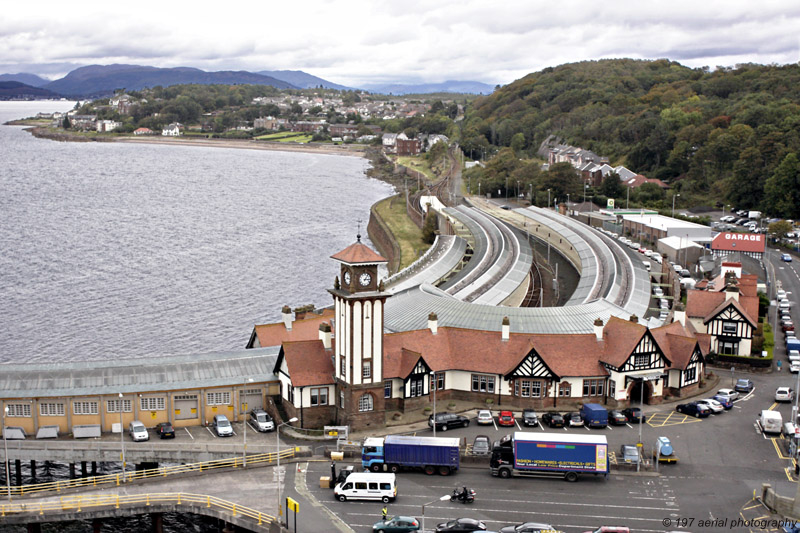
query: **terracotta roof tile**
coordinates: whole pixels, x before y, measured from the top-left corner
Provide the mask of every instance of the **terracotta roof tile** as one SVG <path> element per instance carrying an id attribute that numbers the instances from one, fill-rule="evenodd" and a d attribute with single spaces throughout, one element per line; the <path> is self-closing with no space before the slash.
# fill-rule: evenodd
<path id="1" fill-rule="evenodd" d="M 603 337 L 604 349 L 602 354 L 598 354 L 603 362 L 607 363 L 617 368 L 621 367 L 630 356 L 644 335 L 647 330 L 646 326 L 642 325 L 638 323 L 612 316 L 610 317 L 603 330 Z"/>
<path id="2" fill-rule="evenodd" d="M 721 232 L 714 237 L 711 243 L 711 249 L 716 250 L 742 252 L 747 252 L 764 253 L 766 244 L 765 234 L 757 234 L 730 232 Z"/>
<path id="3" fill-rule="evenodd" d="M 351 264 L 365 264 L 384 263 L 388 262 L 387 260 L 359 241 L 354 243 L 343 250 L 331 256 L 331 258 L 344 263 Z"/>
<path id="4" fill-rule="evenodd" d="M 672 368 L 685 369 L 691 359 L 694 349 L 697 344 L 697 340 L 688 330 L 678 322 L 674 322 L 670 324 L 650 330 L 654 338 L 660 347 L 672 364 Z"/>
<path id="5" fill-rule="evenodd" d="M 334 384 L 334 370 L 331 351 L 326 351 L 320 339 L 311 341 L 304 341 L 286 342 L 282 345 L 277 364 L 281 357 L 285 360 L 293 386 L 304 386 Z"/>
<path id="6" fill-rule="evenodd" d="M 727 293 L 715 291 L 689 290 L 687 294 L 686 312 L 688 317 L 701 318 L 704 320 L 717 313 L 726 300 Z M 740 293 L 737 308 L 746 315 L 754 325 L 758 318 L 758 309 L 759 301 L 757 296 L 750 297 Z M 732 297 L 731 301 L 736 301 Z"/>
<path id="7" fill-rule="evenodd" d="M 335 312 L 333 309 L 323 309 L 321 314 L 313 313 L 307 313 L 303 319 L 292 321 L 292 330 L 287 330 L 283 322 L 279 322 L 271 324 L 257 325 L 254 328 L 254 332 L 257 337 L 261 347 L 278 346 L 285 342 L 309 340 L 319 339 L 319 326 L 323 323 L 330 323 L 330 320 L 334 318 Z"/>

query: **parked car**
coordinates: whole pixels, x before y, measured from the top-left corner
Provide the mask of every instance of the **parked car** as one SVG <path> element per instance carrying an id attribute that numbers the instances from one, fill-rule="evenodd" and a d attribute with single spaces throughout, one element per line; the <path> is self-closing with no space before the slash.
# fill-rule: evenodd
<path id="1" fill-rule="evenodd" d="M 258 432 L 266 432 L 273 431 L 275 428 L 274 422 L 268 413 L 262 409 L 254 409 L 250 411 L 249 418 L 251 424 Z"/>
<path id="2" fill-rule="evenodd" d="M 749 379 L 745 378 L 741 378 L 737 380 L 735 385 L 734 390 L 741 393 L 748 393 L 753 390 L 754 386 L 753 382 Z"/>
<path id="3" fill-rule="evenodd" d="M 225 415 L 218 414 L 214 416 L 212 424 L 215 432 L 218 437 L 228 437 L 233 436 L 233 429 L 231 423 Z"/>
<path id="4" fill-rule="evenodd" d="M 784 322 L 783 322 L 781 327 L 783 332 L 785 333 L 788 331 L 795 331 L 795 327 L 792 321 L 786 321 Z"/>
<path id="5" fill-rule="evenodd" d="M 493 416 L 490 410 L 479 410 L 477 414 L 476 421 L 478 425 L 488 425 L 493 424 Z"/>
<path id="6" fill-rule="evenodd" d="M 135 420 L 129 423 L 129 432 L 132 440 L 136 442 L 141 441 L 145 441 L 149 440 L 149 434 L 146 428 L 142 422 L 138 420 Z"/>
<path id="7" fill-rule="evenodd" d="M 637 407 L 628 407 L 630 408 L 623 409 L 622 412 L 631 423 L 646 423 L 646 418 L 641 409 Z"/>
<path id="8" fill-rule="evenodd" d="M 537 415 L 533 409 L 524 409 L 522 413 L 522 422 L 525 427 L 535 427 L 539 425 L 539 421 Z"/>
<path id="9" fill-rule="evenodd" d="M 728 398 L 732 402 L 739 398 L 739 393 L 732 389 L 724 388 L 718 390 L 717 393 L 718 396 L 722 396 Z"/>
<path id="10" fill-rule="evenodd" d="M 655 296 L 659 298 L 663 296 L 664 295 L 663 291 L 661 287 L 654 287 L 653 290 L 654 297 Z"/>
<path id="11" fill-rule="evenodd" d="M 709 409 L 711 413 L 715 414 L 720 413 L 724 411 L 724 407 L 720 403 L 715 400 L 711 399 L 702 399 L 697 401 L 698 404 L 703 405 Z"/>
<path id="12" fill-rule="evenodd" d="M 486 531 L 486 525 L 481 521 L 470 518 L 458 518 L 447 522 L 441 523 L 436 526 L 435 532 L 440 533 L 444 532 L 451 533 L 468 533 L 474 531 Z"/>
<path id="13" fill-rule="evenodd" d="M 503 426 L 515 426 L 516 422 L 513 413 L 510 411 L 501 411 L 498 417 L 498 425 Z"/>
<path id="14" fill-rule="evenodd" d="M 584 533 L 630 533 L 630 529 L 628 527 L 620 526 L 602 526 L 598 528 L 591 531 L 587 531 Z"/>
<path id="15" fill-rule="evenodd" d="M 491 441 L 489 437 L 485 435 L 477 435 L 473 442 L 472 451 L 473 455 L 487 455 L 491 452 L 492 446 Z"/>
<path id="16" fill-rule="evenodd" d="M 549 428 L 563 428 L 565 424 L 564 418 L 561 414 L 553 412 L 546 412 L 541 416 L 542 424 L 546 424 Z"/>
<path id="17" fill-rule="evenodd" d="M 573 412 L 565 413 L 564 418 L 566 423 L 570 427 L 580 427 L 584 425 L 584 421 L 580 412 Z"/>
<path id="18" fill-rule="evenodd" d="M 551 524 L 532 522 L 525 522 L 527 523 L 515 524 L 505 526 L 499 530 L 499 533 L 526 533 L 549 532 L 555 532 L 554 528 Z"/>
<path id="19" fill-rule="evenodd" d="M 157 424 L 155 429 L 156 433 L 161 439 L 170 438 L 175 438 L 175 431 L 171 423 L 167 422 L 164 422 Z"/>
<path id="20" fill-rule="evenodd" d="M 793 390 L 789 387 L 777 387 L 774 398 L 776 402 L 784 402 L 782 401 L 790 402 L 794 400 L 794 395 Z"/>
<path id="21" fill-rule="evenodd" d="M 789 367 L 790 372 L 795 373 L 796 373 L 800 372 L 800 361 L 792 361 L 790 364 L 790 369 Z"/>
<path id="22" fill-rule="evenodd" d="M 628 421 L 626 416 L 619 410 L 610 410 L 608 416 L 608 420 L 609 424 L 614 425 L 626 425 Z"/>
<path id="23" fill-rule="evenodd" d="M 420 523 L 416 518 L 408 516 L 393 516 L 375 523 L 372 528 L 374 532 L 395 533 L 404 533 L 420 530 Z"/>
<path id="24" fill-rule="evenodd" d="M 792 262 L 792 257 L 790 254 L 786 253 L 785 253 L 781 255 L 781 257 L 782 261 L 787 262 Z"/>
<path id="25" fill-rule="evenodd" d="M 617 459 L 618 463 L 627 464 L 637 464 L 639 461 L 639 451 L 636 445 L 621 445 L 619 457 L 618 455 Z"/>
<path id="26" fill-rule="evenodd" d="M 693 416 L 699 418 L 703 418 L 708 417 L 711 413 L 709 408 L 696 402 L 689 402 L 691 403 L 677 405 L 676 410 L 681 413 L 686 415 Z"/>
<path id="27" fill-rule="evenodd" d="M 434 416 L 435 419 L 436 430 L 446 431 L 451 428 L 464 427 L 469 426 L 470 420 L 465 416 L 451 413 L 441 412 L 430 416 L 428 422 L 429 427 L 434 428 Z"/>
<path id="28" fill-rule="evenodd" d="M 712 398 L 722 405 L 725 410 L 729 410 L 733 407 L 733 403 L 728 397 L 717 394 Z"/>
<path id="29" fill-rule="evenodd" d="M 787 297 L 787 294 L 785 290 L 781 289 L 779 289 L 776 294 L 777 299 L 783 299 Z"/>

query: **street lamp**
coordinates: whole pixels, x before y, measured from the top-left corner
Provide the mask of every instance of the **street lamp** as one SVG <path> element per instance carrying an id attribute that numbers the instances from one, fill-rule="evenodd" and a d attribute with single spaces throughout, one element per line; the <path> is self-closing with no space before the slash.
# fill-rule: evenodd
<path id="1" fill-rule="evenodd" d="M 680 196 L 679 192 L 678 194 L 673 194 L 672 211 L 672 217 L 674 218 L 675 205 L 675 201 L 676 197 L 680 197 Z"/>
<path id="2" fill-rule="evenodd" d="M 123 414 L 123 394 L 119 392 L 119 405 L 118 405 L 120 420 L 120 434 L 121 450 L 122 472 L 122 477 L 123 483 L 125 480 L 125 458 L 124 437 Z"/>
<path id="3" fill-rule="evenodd" d="M 436 387 L 435 372 L 431 370 L 430 375 L 430 383 L 433 390 L 433 436 L 436 437 Z"/>
<path id="4" fill-rule="evenodd" d="M 548 203 L 547 208 L 550 209 L 550 201 L 551 189 L 549 188 L 547 189 L 548 195 Z"/>
<path id="5" fill-rule="evenodd" d="M 640 470 L 640 466 L 643 454 L 642 437 L 642 430 L 643 422 L 640 416 L 639 423 L 639 435 L 638 439 L 639 457 L 637 461 L 637 472 L 641 471 Z M 643 404 L 643 399 L 645 383 L 650 380 L 644 375 L 641 379 L 640 396 L 640 411 Z"/>
<path id="6" fill-rule="evenodd" d="M 629 207 L 629 200 L 631 186 L 627 186 L 626 201 L 626 211 Z"/>
<path id="7" fill-rule="evenodd" d="M 732 365 L 730 369 L 731 371 L 731 388 L 734 388 L 734 373 L 735 367 L 733 366 Z"/>
<path id="8" fill-rule="evenodd" d="M 243 384 L 242 393 L 240 398 L 240 402 L 242 414 L 243 428 L 243 457 L 242 466 L 246 468 L 246 449 L 247 441 L 246 434 L 247 436 L 246 404 L 244 400 L 246 397 L 246 388 L 247 384 L 253 382 L 253 378 L 247 378 Z"/>
<path id="9" fill-rule="evenodd" d="M 280 429 L 282 426 L 290 424 L 297 421 L 297 417 L 293 417 L 285 422 L 278 425 L 276 429 L 277 443 L 276 451 L 277 455 L 277 460 L 278 498 L 278 516 L 279 524 L 282 524 L 282 484 L 280 466 L 280 441 L 279 437 Z"/>
<path id="10" fill-rule="evenodd" d="M 442 496 L 436 500 L 431 501 L 426 503 L 422 505 L 422 518 L 421 531 L 424 533 L 425 529 L 425 506 L 428 505 L 435 503 L 437 501 L 445 501 L 450 499 L 450 496 L 446 495 Z"/>
<path id="11" fill-rule="evenodd" d="M 8 405 L 4 406 L 3 425 L 3 433 L 5 469 L 5 474 L 7 482 L 7 494 L 9 502 L 11 501 L 10 474 L 10 464 L 8 456 L 7 444 L 6 435 L 6 418 L 8 415 L 9 409 Z"/>

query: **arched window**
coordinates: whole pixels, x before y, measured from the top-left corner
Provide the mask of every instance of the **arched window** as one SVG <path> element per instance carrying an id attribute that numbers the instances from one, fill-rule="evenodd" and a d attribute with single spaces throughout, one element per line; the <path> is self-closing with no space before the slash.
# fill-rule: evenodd
<path id="1" fill-rule="evenodd" d="M 562 382 L 559 384 L 558 393 L 559 397 L 570 397 L 571 395 L 571 387 L 570 383 L 566 382 Z"/>
<path id="2" fill-rule="evenodd" d="M 373 399 L 371 394 L 365 392 L 359 399 L 358 405 L 359 407 L 359 411 L 362 412 L 373 411 Z"/>

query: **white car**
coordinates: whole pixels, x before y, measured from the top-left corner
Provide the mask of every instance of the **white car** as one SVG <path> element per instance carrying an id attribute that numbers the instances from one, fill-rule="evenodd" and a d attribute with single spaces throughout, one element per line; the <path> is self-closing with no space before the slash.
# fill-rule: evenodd
<path id="1" fill-rule="evenodd" d="M 722 396 L 726 398 L 732 402 L 739 398 L 739 393 L 732 389 L 724 388 L 717 391 L 717 395 Z"/>
<path id="2" fill-rule="evenodd" d="M 785 290 L 781 289 L 777 291 L 777 299 L 780 300 L 785 299 L 787 298 L 787 294 Z"/>
<path id="3" fill-rule="evenodd" d="M 651 250 L 647 249 L 645 249 L 644 254 L 647 257 L 652 257 L 653 253 L 655 253 Z"/>
<path id="4" fill-rule="evenodd" d="M 789 367 L 790 372 L 795 373 L 796 373 L 800 372 L 800 361 L 792 361 L 790 364 L 790 369 Z"/>
<path id="5" fill-rule="evenodd" d="M 695 402 L 701 405 L 705 405 L 707 407 L 715 414 L 720 413 L 724 411 L 724 407 L 720 403 L 713 399 L 702 399 Z"/>
<path id="6" fill-rule="evenodd" d="M 789 387 L 777 387 L 775 394 L 775 401 L 780 402 L 784 401 L 787 402 L 792 402 L 794 395 L 792 389 Z"/>
<path id="7" fill-rule="evenodd" d="M 654 286 L 653 291 L 654 296 L 661 298 L 664 294 L 663 291 L 661 287 L 655 287 Z"/>
<path id="8" fill-rule="evenodd" d="M 493 424 L 493 416 L 490 410 L 479 410 L 477 414 L 477 424 L 482 425 L 488 425 Z"/>

